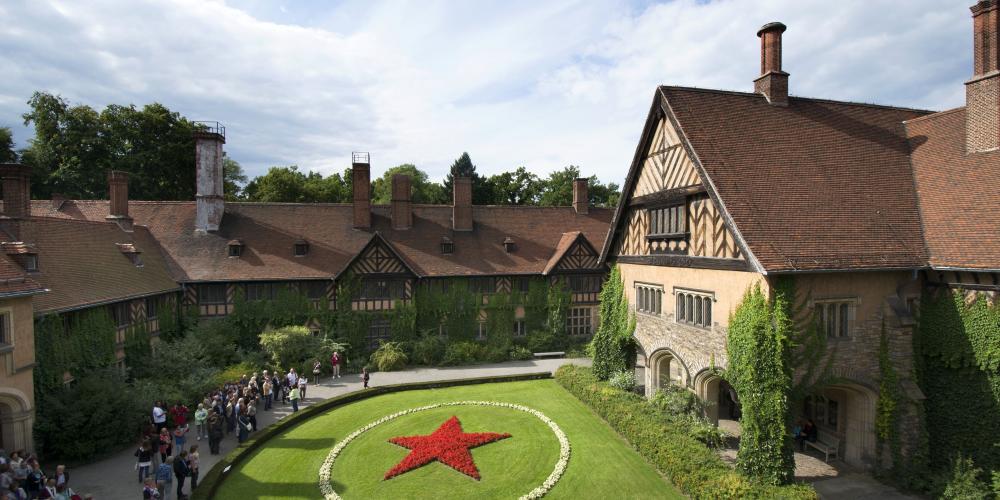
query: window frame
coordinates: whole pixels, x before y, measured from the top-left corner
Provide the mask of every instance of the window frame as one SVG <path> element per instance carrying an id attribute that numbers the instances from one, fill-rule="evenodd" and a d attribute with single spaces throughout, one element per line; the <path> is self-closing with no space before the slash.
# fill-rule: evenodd
<path id="1" fill-rule="evenodd" d="M 522 337 L 526 336 L 526 322 L 523 318 L 521 319 L 515 319 L 513 326 L 513 331 L 512 335 L 515 337 Z"/>
<path id="2" fill-rule="evenodd" d="M 572 337 L 581 337 L 593 335 L 593 312 L 591 307 L 571 307 L 567 312 L 567 334 Z"/>
<path id="3" fill-rule="evenodd" d="M 244 284 L 244 297 L 248 302 L 265 301 L 273 301 L 277 295 L 277 283 L 273 282 L 248 282 Z"/>
<path id="4" fill-rule="evenodd" d="M 646 208 L 647 216 L 646 239 L 678 239 L 685 238 L 689 235 L 687 221 L 688 214 L 686 200 L 673 203 L 657 205 Z"/>
<path id="5" fill-rule="evenodd" d="M 197 294 L 197 301 L 198 305 L 223 305 L 228 304 L 228 291 L 225 283 L 202 283 L 198 285 Z M 206 295 L 212 295 L 210 294 L 205 294 L 206 290 L 221 290 L 221 300 L 213 297 L 212 301 L 207 300 Z"/>
<path id="6" fill-rule="evenodd" d="M 128 328 L 132 323 L 131 312 L 131 308 L 128 301 L 124 301 L 122 302 L 117 302 L 110 305 L 112 314 L 112 318 L 115 325 L 116 329 Z"/>
<path id="7" fill-rule="evenodd" d="M 157 295 L 153 297 L 146 297 L 145 302 L 146 320 L 154 320 L 158 319 L 159 310 L 160 306 L 160 299 Z"/>
<path id="8" fill-rule="evenodd" d="M 293 244 L 293 256 L 298 257 L 303 257 L 309 254 L 310 246 L 308 242 L 297 242 Z"/>
<path id="9" fill-rule="evenodd" d="M 14 344 L 13 319 L 13 311 L 9 307 L 4 309 L 0 310 L 0 348 L 13 348 Z"/>
<path id="10" fill-rule="evenodd" d="M 400 278 L 378 277 L 364 277 L 361 281 L 361 285 L 358 291 L 358 300 L 403 300 L 407 298 L 406 289 L 406 280 Z"/>
<path id="11" fill-rule="evenodd" d="M 662 315 L 663 296 L 666 294 L 663 285 L 641 282 L 634 282 L 635 292 L 635 312 L 641 314 L 658 317 Z"/>
<path id="12" fill-rule="evenodd" d="M 590 274 L 581 274 L 577 275 L 569 275 L 569 288 L 572 293 L 596 293 L 600 292 L 603 281 L 603 276 Z"/>
<path id="13" fill-rule="evenodd" d="M 382 340 L 391 340 L 392 336 L 391 325 L 391 321 L 387 318 L 373 318 L 369 324 L 366 336 L 370 349 L 377 349 L 380 345 Z"/>
<path id="14" fill-rule="evenodd" d="M 674 287 L 672 292 L 675 297 L 674 323 L 711 331 L 714 327 L 713 310 L 714 304 L 717 300 L 714 292 L 681 287 Z"/>
<path id="15" fill-rule="evenodd" d="M 812 300 L 810 304 L 816 321 L 816 326 L 828 340 L 834 340 L 852 338 L 856 320 L 857 308 L 860 304 L 860 300 L 856 297 L 832 297 Z"/>

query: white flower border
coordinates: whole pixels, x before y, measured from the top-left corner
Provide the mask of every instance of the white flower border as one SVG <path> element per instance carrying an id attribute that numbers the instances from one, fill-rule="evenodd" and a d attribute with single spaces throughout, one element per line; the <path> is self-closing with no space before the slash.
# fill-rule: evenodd
<path id="1" fill-rule="evenodd" d="M 354 431 L 337 444 L 329 453 L 319 470 L 319 487 L 326 500 L 340 500 L 341 498 L 334 490 L 330 482 L 332 469 L 335 460 L 349 443 L 365 432 L 379 425 L 404 415 L 441 407 L 456 406 L 488 406 L 508 408 L 525 412 L 535 416 L 547 424 L 556 436 L 560 445 L 560 456 L 553 470 L 543 483 L 528 493 L 521 496 L 519 500 L 532 500 L 541 498 L 558 482 L 566 469 L 570 455 L 570 444 L 565 434 L 555 422 L 539 411 L 522 405 L 493 401 L 455 401 L 412 408 L 388 415 Z"/>

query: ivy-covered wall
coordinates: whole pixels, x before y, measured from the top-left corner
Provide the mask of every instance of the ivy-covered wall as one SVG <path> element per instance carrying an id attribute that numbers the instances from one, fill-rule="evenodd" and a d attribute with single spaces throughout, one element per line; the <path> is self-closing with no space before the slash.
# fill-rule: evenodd
<path id="1" fill-rule="evenodd" d="M 977 466 L 987 470 L 1000 470 L 1000 420 L 1000 308 L 995 293 L 990 297 L 987 292 L 968 292 L 938 288 L 927 290 L 922 294 L 915 345 L 919 354 L 918 377 L 921 388 L 927 397 L 925 404 L 931 463 L 935 469 L 946 468 L 958 452 L 972 458 Z"/>

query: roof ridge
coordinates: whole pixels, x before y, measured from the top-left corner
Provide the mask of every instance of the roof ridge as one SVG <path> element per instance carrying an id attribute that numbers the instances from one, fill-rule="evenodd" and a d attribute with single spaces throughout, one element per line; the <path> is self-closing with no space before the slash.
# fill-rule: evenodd
<path id="1" fill-rule="evenodd" d="M 904 123 L 911 123 L 916 121 L 920 121 L 928 119 L 931 119 L 965 110 L 967 106 L 961 106 L 955 108 L 949 109 L 914 118 L 908 120 L 904 120 Z"/>
<path id="2" fill-rule="evenodd" d="M 863 102 L 808 97 L 795 95 L 790 95 L 789 98 L 798 100 L 814 102 L 867 107 L 881 109 L 906 111 L 924 113 L 938 113 L 932 110 Z M 728 90 L 685 86 L 665 85 L 660 85 L 661 88 L 691 91 L 722 94 L 734 95 L 746 97 L 757 97 L 764 99 L 763 95 L 751 92 L 747 92 Z"/>

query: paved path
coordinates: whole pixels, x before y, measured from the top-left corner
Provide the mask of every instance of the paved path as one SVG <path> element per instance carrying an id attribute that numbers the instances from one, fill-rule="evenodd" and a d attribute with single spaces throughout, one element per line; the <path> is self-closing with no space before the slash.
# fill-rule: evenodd
<path id="1" fill-rule="evenodd" d="M 135 460 L 134 449 L 129 448 L 106 459 L 70 470 L 73 489 L 79 494 L 92 493 L 96 500 L 129 500 L 141 498 L 142 489 L 134 469 Z M 431 381 L 552 371 L 567 363 L 590 365 L 590 359 L 549 359 L 511 362 L 492 364 L 442 368 L 421 368 L 398 372 L 372 373 L 370 385 L 382 385 L 413 382 Z M 352 373 L 334 381 L 328 378 L 321 381 L 321 385 L 310 383 L 303 406 L 363 388 L 359 375 Z M 189 441 L 200 445 L 200 467 L 204 474 L 222 457 L 236 447 L 236 434 L 224 437 L 220 455 L 214 456 L 209 453 L 207 441 Z M 291 405 L 283 406 L 279 404 L 271 411 L 258 411 L 258 428 L 267 427 L 291 412 Z M 189 481 L 184 492 L 189 492 Z"/>

